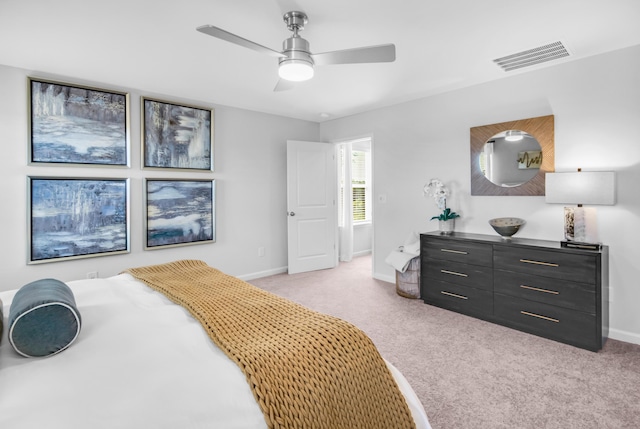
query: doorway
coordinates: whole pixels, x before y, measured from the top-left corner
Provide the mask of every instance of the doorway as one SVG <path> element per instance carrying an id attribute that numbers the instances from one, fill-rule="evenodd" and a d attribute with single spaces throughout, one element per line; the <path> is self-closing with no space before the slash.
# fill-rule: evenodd
<path id="1" fill-rule="evenodd" d="M 373 247 L 373 189 L 372 184 L 373 170 L 372 138 L 369 136 L 337 143 L 338 197 L 339 261 L 344 262 L 350 261 L 355 257 L 371 254 Z"/>

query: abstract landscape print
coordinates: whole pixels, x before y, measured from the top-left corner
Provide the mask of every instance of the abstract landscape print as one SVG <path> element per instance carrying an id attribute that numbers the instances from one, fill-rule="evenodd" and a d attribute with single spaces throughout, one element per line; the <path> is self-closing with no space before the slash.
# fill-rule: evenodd
<path id="1" fill-rule="evenodd" d="M 142 152 L 143 168 L 168 168 L 190 170 L 213 171 L 213 110 L 164 102 L 142 97 L 143 130 L 142 135 Z"/>
<path id="2" fill-rule="evenodd" d="M 207 243 L 215 242 L 215 180 L 184 180 L 162 179 L 146 179 L 146 246 L 147 250 L 170 246 Z"/>
<path id="3" fill-rule="evenodd" d="M 29 177 L 30 221 L 29 225 L 30 239 L 30 252 L 29 263 L 49 262 L 75 258 L 124 253 L 129 253 L 129 183 L 128 179 L 57 178 Z"/>
<path id="4" fill-rule="evenodd" d="M 128 94 L 80 86 L 73 86 L 49 81 L 29 79 L 30 103 L 30 163 L 52 163 L 93 164 L 119 166 L 128 166 L 129 132 L 128 127 L 129 121 Z"/>

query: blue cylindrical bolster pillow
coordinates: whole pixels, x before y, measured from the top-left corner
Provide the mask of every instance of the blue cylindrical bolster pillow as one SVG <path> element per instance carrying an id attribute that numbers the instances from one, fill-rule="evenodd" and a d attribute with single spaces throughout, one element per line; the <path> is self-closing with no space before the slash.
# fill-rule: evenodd
<path id="1" fill-rule="evenodd" d="M 81 318 L 76 306 L 74 295 L 70 288 L 64 283 L 55 279 L 41 279 L 23 286 L 14 296 L 9 312 L 8 338 L 14 349 L 20 354 L 27 357 L 42 357 L 58 353 L 64 350 L 74 342 L 80 332 L 81 324 Z"/>

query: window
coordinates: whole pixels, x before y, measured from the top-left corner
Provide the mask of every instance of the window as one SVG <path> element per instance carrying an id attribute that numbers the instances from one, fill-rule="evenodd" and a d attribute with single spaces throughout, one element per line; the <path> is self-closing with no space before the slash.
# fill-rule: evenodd
<path id="1" fill-rule="evenodd" d="M 367 216 L 367 203 L 370 198 L 367 198 L 368 191 L 367 180 L 367 163 L 369 152 L 354 150 L 352 153 L 352 177 L 353 199 L 353 218 L 354 222 L 370 220 L 370 216 Z"/>
<path id="2" fill-rule="evenodd" d="M 371 213 L 371 193 L 371 159 L 370 140 L 368 138 L 352 142 L 351 163 L 351 176 L 353 215 L 353 223 L 371 222 Z M 344 179 L 345 175 L 345 148 L 341 145 L 340 152 L 340 171 L 342 172 L 340 178 L 340 202 L 342 203 L 345 190 L 345 183 Z M 340 212 L 342 217 L 343 210 L 341 208 Z"/>

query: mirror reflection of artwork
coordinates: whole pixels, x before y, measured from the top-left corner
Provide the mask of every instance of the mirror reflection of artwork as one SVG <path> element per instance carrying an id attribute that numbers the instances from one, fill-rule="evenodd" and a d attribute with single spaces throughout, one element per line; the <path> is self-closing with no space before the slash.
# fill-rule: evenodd
<path id="1" fill-rule="evenodd" d="M 519 169 L 539 169 L 542 163 L 542 151 L 526 151 L 518 153 L 518 157 L 517 161 Z"/>
<path id="2" fill-rule="evenodd" d="M 471 195 L 528 195 L 533 196 L 545 194 L 545 173 L 554 170 L 554 116 L 550 115 L 541 117 L 518 120 L 470 128 L 471 146 Z"/>
<path id="3" fill-rule="evenodd" d="M 491 137 L 485 144 L 481 155 L 484 159 L 480 161 L 484 176 L 495 185 L 503 187 L 514 187 L 522 185 L 536 176 L 541 164 L 541 148 L 539 143 L 532 135 L 520 130 L 506 130 Z"/>

